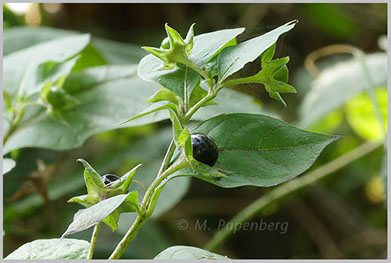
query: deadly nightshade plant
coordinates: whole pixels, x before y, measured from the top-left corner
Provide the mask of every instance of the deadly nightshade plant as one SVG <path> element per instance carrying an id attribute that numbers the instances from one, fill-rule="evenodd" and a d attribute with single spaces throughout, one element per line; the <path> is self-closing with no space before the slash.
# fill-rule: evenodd
<path id="1" fill-rule="evenodd" d="M 88 194 L 72 198 L 68 202 L 76 202 L 86 207 L 75 214 L 74 220 L 62 237 L 95 226 L 88 255 L 89 260 L 92 256 L 101 220 L 115 231 L 121 213 L 130 212 L 137 213 L 137 217 L 110 257 L 118 260 L 143 225 L 153 213 L 161 191 L 168 181 L 180 176 L 193 176 L 221 187 L 229 188 L 246 185 L 264 187 L 276 185 L 295 177 L 309 168 L 324 148 L 338 137 L 305 131 L 277 119 L 265 115 L 237 113 L 220 115 L 202 122 L 193 127 L 189 127 L 189 121 L 200 108 L 216 104 L 213 100 L 223 88 L 233 85 L 255 83 L 262 84 L 272 98 L 287 106 L 280 93 L 296 93 L 295 88 L 288 84 L 288 67 L 289 57 L 273 59 L 277 40 L 280 35 L 291 30 L 296 24 L 296 19 L 263 35 L 238 43 L 235 39 L 245 28 L 223 30 L 194 36 L 194 23 L 184 38 L 166 23 L 165 27 L 168 37 L 163 40 L 160 47 L 142 47 L 151 54 L 142 58 L 137 68 L 138 76 L 144 80 L 160 84 L 161 88 L 147 100 L 151 105 L 144 111 L 124 122 L 129 122 L 155 112 L 167 110 L 172 124 L 173 136 L 159 171 L 140 202 L 137 191 L 132 191 L 131 182 L 138 166 L 121 177 L 100 176 L 85 160 L 80 160 L 85 168 L 84 176 Z M 261 69 L 256 75 L 236 79 L 234 74 L 261 55 Z"/>

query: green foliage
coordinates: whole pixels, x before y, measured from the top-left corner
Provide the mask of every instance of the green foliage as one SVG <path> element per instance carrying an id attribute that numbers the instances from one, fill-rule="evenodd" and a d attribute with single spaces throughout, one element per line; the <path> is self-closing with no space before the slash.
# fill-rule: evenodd
<path id="1" fill-rule="evenodd" d="M 175 30 L 166 24 L 167 37 L 158 48 L 144 47 L 150 54 L 144 57 L 137 66 L 129 61 L 126 65 L 106 65 L 114 60 L 121 61 L 121 49 L 116 53 L 117 44 L 95 39 L 91 41 L 89 35 L 70 35 L 58 39 L 53 36 L 68 35 L 68 31 L 59 31 L 54 33 L 47 29 L 38 29 L 36 38 L 29 36 L 26 44 L 19 44 L 14 48 L 8 48 L 7 52 L 15 51 L 5 57 L 5 125 L 4 154 L 23 147 L 40 147 L 58 150 L 70 149 L 79 146 L 91 135 L 114 129 L 152 123 L 170 118 L 172 122 L 172 140 L 161 165 L 155 158 L 139 170 L 143 173 L 139 181 L 149 186 L 144 190 L 132 183 L 137 166 L 109 185 L 104 184 L 99 173 L 84 160 L 79 159 L 85 167 L 84 178 L 88 194 L 71 198 L 68 202 L 77 202 L 87 208 L 78 211 L 62 237 L 82 231 L 102 221 L 116 231 L 121 212 L 137 214 L 132 225 L 109 259 L 119 258 L 147 219 L 172 207 L 186 192 L 189 182 L 188 177 L 193 176 L 222 187 L 228 188 L 246 185 L 272 186 L 293 178 L 308 169 L 314 162 L 324 148 L 339 137 L 303 131 L 279 120 L 260 114 L 259 103 L 249 96 L 223 88 L 235 84 L 262 83 L 271 97 L 285 104 L 279 93 L 296 93 L 295 89 L 287 83 L 289 78 L 288 57 L 273 60 L 277 40 L 283 34 L 291 30 L 298 21 L 294 20 L 265 34 L 238 44 L 235 38 L 243 32 L 243 28 L 224 30 L 194 36 L 194 23 L 190 28 L 185 39 Z M 196 160 L 193 156 L 191 132 L 209 134 L 219 147 L 219 161 L 212 167 Z M 159 254 L 156 258 L 197 259 L 225 259 L 225 257 L 196 248 L 188 247 L 172 247 Z M 232 75 L 261 56 L 262 68 L 256 75 L 236 80 Z M 6 44 L 15 41 L 26 28 L 9 32 Z M 159 144 L 154 140 L 149 147 L 132 145 L 133 151 L 153 150 Z M 190 120 L 205 120 L 206 117 L 214 117 L 199 124 L 193 129 L 188 129 Z M 111 162 L 121 166 L 122 153 L 111 155 Z M 92 254 L 97 237 L 94 233 L 89 250 L 89 258 Z M 75 251 L 74 257 L 80 257 L 80 252 Z M 174 179 L 180 183 L 167 183 Z M 144 196 L 139 204 L 139 194 Z"/>
<path id="2" fill-rule="evenodd" d="M 103 200 L 85 209 L 79 210 L 74 216 L 73 222 L 69 226 L 65 233 L 62 236 L 62 238 L 67 236 L 84 230 L 89 228 L 102 221 L 112 228 L 114 232 L 118 226 L 118 221 L 121 213 L 136 212 L 138 208 L 138 194 L 136 190 L 128 194 L 119 194 Z"/>
<path id="3" fill-rule="evenodd" d="M 219 80 L 222 81 L 234 73 L 238 71 L 243 68 L 246 64 L 253 61 L 257 58 L 277 41 L 278 37 L 284 33 L 290 31 L 294 27 L 298 20 L 294 20 L 265 34 L 255 38 L 248 40 L 237 45 L 228 47 L 223 50 L 219 55 L 217 60 L 217 64 Z"/>
<path id="4" fill-rule="evenodd" d="M 81 231 L 88 228 L 101 221 L 105 222 L 108 225 L 114 230 L 117 228 L 120 213 L 139 211 L 138 204 L 138 194 L 136 191 L 126 194 L 129 190 L 132 180 L 137 169 L 140 165 L 135 167 L 117 180 L 109 185 L 105 185 L 102 180 L 100 175 L 85 160 L 79 159 L 79 161 L 85 166 L 84 176 L 86 187 L 87 187 L 88 195 L 79 196 L 71 198 L 68 202 L 75 202 L 89 208 L 81 210 L 74 216 L 74 221 L 63 236 L 64 237 L 70 234 Z M 122 195 L 121 199 L 115 197 Z"/>
<path id="5" fill-rule="evenodd" d="M 252 114 L 226 114 L 208 120 L 195 127 L 192 131 L 194 133 L 202 133 L 207 134 L 212 137 L 219 149 L 219 157 L 215 166 L 219 172 L 225 174 L 225 177 L 217 178 L 211 178 L 194 172 L 189 169 L 185 169 L 177 172 L 177 175 L 195 176 L 199 178 L 220 186 L 228 188 L 245 185 L 268 186 L 272 186 L 283 182 L 293 178 L 305 171 L 310 167 L 324 148 L 339 137 L 314 133 L 299 129 L 284 122 L 267 116 Z"/>
<path id="6" fill-rule="evenodd" d="M 138 69 L 138 75 L 143 79 L 147 81 L 157 82 L 164 87 L 171 90 L 177 95 L 182 98 L 184 97 L 184 81 L 186 78 L 186 85 L 189 90 L 189 94 L 191 94 L 191 90 L 195 87 L 199 80 L 199 75 L 195 70 L 178 66 L 170 70 L 163 70 L 164 62 L 160 59 L 151 54 L 151 55 L 146 56 L 140 61 Z M 243 27 L 238 29 L 234 29 L 217 31 L 210 33 L 202 34 L 194 37 L 194 43 L 189 56 L 189 60 L 195 65 L 201 68 L 204 67 L 207 62 L 220 51 L 223 46 L 228 42 L 244 31 Z"/>
<path id="7" fill-rule="evenodd" d="M 86 259 L 90 243 L 84 240 L 70 239 L 41 239 L 30 242 L 23 245 L 13 252 L 4 259 L 32 260 L 45 260 L 68 259 Z"/>
<path id="8" fill-rule="evenodd" d="M 166 249 L 158 254 L 154 259 L 163 260 L 227 260 L 228 258 L 199 248 L 188 246 L 174 246 Z"/>

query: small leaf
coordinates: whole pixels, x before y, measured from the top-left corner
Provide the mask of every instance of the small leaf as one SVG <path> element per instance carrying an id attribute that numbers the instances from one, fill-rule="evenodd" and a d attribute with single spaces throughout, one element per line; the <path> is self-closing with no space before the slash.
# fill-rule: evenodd
<path id="1" fill-rule="evenodd" d="M 4 158 L 3 156 L 3 162 L 2 160 L 3 166 L 2 164 L 3 170 L 3 175 L 7 173 L 13 169 L 15 167 L 16 163 L 13 159 L 8 158 Z"/>
<path id="2" fill-rule="evenodd" d="M 196 247 L 186 246 L 174 246 L 166 249 L 158 254 L 154 259 L 163 260 L 226 260 L 230 258 L 228 258 Z"/>
<path id="3" fill-rule="evenodd" d="M 71 234 L 79 232 L 89 228 L 108 217 L 112 213 L 127 199 L 127 206 L 129 211 L 129 203 L 133 205 L 133 211 L 137 211 L 135 207 L 138 207 L 137 198 L 137 192 L 135 191 L 127 194 L 118 195 L 102 201 L 88 208 L 79 210 L 75 215 L 73 221 L 69 226 L 65 233 L 62 236 L 62 238 Z M 108 225 L 115 230 L 117 226 L 117 222 L 120 216 L 111 216 L 115 218 L 109 218 Z M 114 222 L 111 220 L 114 219 Z M 132 212 L 128 211 L 126 212 Z"/>
<path id="4" fill-rule="evenodd" d="M 219 149 L 219 156 L 217 162 L 214 166 L 219 172 L 224 174 L 228 177 L 220 178 L 207 178 L 195 173 L 191 174 L 188 169 L 180 170 L 174 175 L 192 175 L 225 188 L 237 187 L 243 185 L 272 186 L 283 182 L 293 178 L 307 170 L 314 162 L 324 148 L 339 137 L 315 133 L 299 129 L 282 121 L 266 116 L 258 114 L 227 114 L 213 118 L 201 123 L 192 130 L 192 133 L 202 133 L 207 134 L 212 137 Z"/>
<path id="5" fill-rule="evenodd" d="M 65 238 L 63 239 L 42 239 L 33 241 L 25 244 L 20 247 L 5 258 L 6 259 L 33 260 L 45 260 L 68 259 L 87 259 L 88 251 L 90 247 L 90 243 L 84 240 L 72 239 Z"/>
<path id="6" fill-rule="evenodd" d="M 151 106 L 144 110 L 140 113 L 126 121 L 121 124 L 123 124 L 127 123 L 139 118 L 153 113 L 162 110 L 167 109 L 171 111 L 176 114 L 178 114 L 177 111 L 177 106 L 173 103 L 165 101 L 161 101 L 153 104 Z"/>
<path id="7" fill-rule="evenodd" d="M 193 106 L 203 98 L 207 96 L 208 94 L 208 92 L 204 90 L 204 89 L 197 85 L 198 86 L 195 86 L 191 94 L 189 103 L 191 108 Z M 208 101 L 203 107 L 210 105 L 217 105 L 219 104 L 215 102 L 211 100 L 212 101 Z"/>
<path id="8" fill-rule="evenodd" d="M 162 101 L 169 101 L 177 105 L 179 104 L 178 98 L 175 94 L 175 93 L 170 90 L 166 88 L 163 87 L 155 93 L 148 99 L 147 98 L 146 102 L 150 102 L 154 103 Z"/>
<path id="9" fill-rule="evenodd" d="M 298 20 L 294 20 L 267 33 L 258 37 L 248 40 L 237 45 L 225 48 L 218 56 L 218 69 L 219 73 L 218 75 L 221 82 L 228 77 L 241 69 L 248 63 L 253 61 L 276 42 L 279 36 L 284 33 L 290 31 L 294 27 Z"/>

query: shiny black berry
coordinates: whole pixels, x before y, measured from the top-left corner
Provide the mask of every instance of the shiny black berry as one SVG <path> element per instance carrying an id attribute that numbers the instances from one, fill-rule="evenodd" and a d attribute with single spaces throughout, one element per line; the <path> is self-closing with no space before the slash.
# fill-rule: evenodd
<path id="1" fill-rule="evenodd" d="M 101 178 L 105 185 L 107 185 L 119 179 L 120 177 L 117 176 L 113 174 L 107 174 L 102 176 L 101 177 Z"/>
<path id="2" fill-rule="evenodd" d="M 193 149 L 193 156 L 197 161 L 201 162 L 210 166 L 213 166 L 216 162 L 218 158 L 218 148 L 211 137 L 205 134 L 201 134 L 200 133 L 196 134 L 192 134 L 191 137 L 191 141 Z"/>

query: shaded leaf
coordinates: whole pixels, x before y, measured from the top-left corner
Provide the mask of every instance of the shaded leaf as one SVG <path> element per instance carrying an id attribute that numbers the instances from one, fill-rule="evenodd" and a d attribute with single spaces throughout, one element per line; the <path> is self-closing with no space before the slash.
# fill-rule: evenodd
<path id="1" fill-rule="evenodd" d="M 37 259 L 45 260 L 66 259 L 87 259 L 87 256 L 90 245 L 90 243 L 84 240 L 72 239 L 42 239 L 33 241 L 25 244 L 20 247 L 5 258 L 6 259 L 36 260 Z"/>
<path id="2" fill-rule="evenodd" d="M 74 36 L 64 37 L 39 44 L 16 52 L 9 55 L 4 58 L 3 85 L 5 90 L 13 97 L 17 94 L 19 96 L 28 96 L 40 90 L 47 78 L 51 77 L 51 74 L 41 75 L 42 67 L 41 65 L 46 62 L 50 62 L 50 68 L 58 68 L 59 63 L 62 63 L 71 58 L 80 52 L 86 47 L 90 40 L 90 35 L 76 35 Z M 62 75 L 62 73 L 57 70 L 54 72 L 58 75 Z M 59 67 L 64 70 L 69 70 L 69 67 Z M 69 72 L 62 72 L 66 74 Z"/>
<path id="3" fill-rule="evenodd" d="M 4 31 L 3 36 L 3 48 L 4 56 L 14 52 L 31 46 L 43 42 L 62 37 L 81 33 L 80 32 L 55 28 L 43 27 L 13 27 Z M 105 61 L 112 64 L 121 64 L 138 63 L 142 57 L 148 54 L 138 46 L 126 43 L 117 42 L 109 40 L 93 37 L 91 42 L 92 42 L 91 48 L 94 48 L 98 51 Z M 104 62 L 89 54 L 88 60 L 91 67 L 92 59 L 96 62 L 101 63 Z M 92 64 L 97 65 L 97 63 Z"/>
<path id="4" fill-rule="evenodd" d="M 62 88 L 80 102 L 76 107 L 60 111 L 63 119 L 58 119 L 50 117 L 44 109 L 37 109 L 37 107 L 29 107 L 26 112 L 26 116 L 36 116 L 33 118 L 27 119 L 25 123 L 21 122 L 20 128 L 14 132 L 4 146 L 3 154 L 15 149 L 26 147 L 37 147 L 48 148 L 58 150 L 70 149 L 81 145 L 89 136 L 108 130 L 125 127 L 119 124 L 141 111 L 145 106 L 144 101 L 155 91 L 156 87 L 152 84 L 141 80 L 135 75 L 136 65 L 130 65 L 126 66 L 107 66 L 92 68 L 84 71 L 71 74 Z M 167 112 L 161 112 L 151 115 L 150 119 L 144 118 L 134 121 L 124 126 L 131 126 L 144 124 L 158 121 L 168 118 Z"/>
<path id="5" fill-rule="evenodd" d="M 316 121 L 324 117 L 330 112 L 340 107 L 359 93 L 363 91 L 368 87 L 368 83 L 359 61 L 353 58 L 347 61 L 340 62 L 321 71 L 318 77 L 313 81 L 311 90 L 307 94 L 300 108 L 300 120 L 299 125 L 303 127 L 307 127 Z M 386 53 L 375 53 L 377 54 L 366 55 L 365 60 L 372 78 L 375 83 L 376 87 L 385 87 L 387 82 L 387 57 Z"/>

